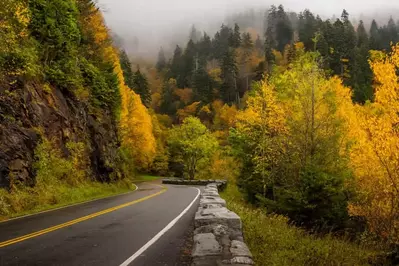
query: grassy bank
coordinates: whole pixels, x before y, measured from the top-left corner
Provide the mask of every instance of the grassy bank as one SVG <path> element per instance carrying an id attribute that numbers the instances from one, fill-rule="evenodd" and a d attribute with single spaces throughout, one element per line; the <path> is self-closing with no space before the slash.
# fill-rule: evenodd
<path id="1" fill-rule="evenodd" d="M 137 182 L 145 182 L 158 180 L 162 178 L 163 177 L 158 176 L 148 175 L 143 174 L 145 175 L 141 175 L 137 177 L 134 181 Z"/>
<path id="2" fill-rule="evenodd" d="M 14 189 L 12 193 L 10 193 L 4 189 L 0 189 L 0 221 L 16 217 L 35 213 L 43 211 L 62 207 L 91 200 L 98 199 L 132 191 L 135 187 L 131 182 L 122 180 L 118 182 L 110 184 L 95 182 L 87 182 L 79 184 L 79 186 L 70 186 L 66 184 L 60 183 L 51 186 L 30 188 L 25 187 L 20 189 Z"/>
<path id="3" fill-rule="evenodd" d="M 373 265 L 378 252 L 331 236 L 326 236 L 321 238 L 309 235 L 303 230 L 289 224 L 285 217 L 274 215 L 269 215 L 260 209 L 252 207 L 245 202 L 237 187 L 233 185 L 229 185 L 221 195 L 227 202 L 229 209 L 235 212 L 242 218 L 245 240 L 254 256 L 256 265 L 276 265 L 280 266 L 291 265 Z"/>

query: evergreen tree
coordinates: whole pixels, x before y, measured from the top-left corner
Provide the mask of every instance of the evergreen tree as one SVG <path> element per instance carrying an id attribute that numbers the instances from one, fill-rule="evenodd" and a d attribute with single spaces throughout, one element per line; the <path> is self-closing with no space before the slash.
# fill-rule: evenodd
<path id="1" fill-rule="evenodd" d="M 193 96 L 195 101 L 200 101 L 206 104 L 211 102 L 212 100 L 212 80 L 206 70 L 206 60 L 202 59 L 199 59 L 198 66 L 194 71 L 194 73 L 192 78 Z"/>
<path id="2" fill-rule="evenodd" d="M 316 33 L 318 30 L 318 23 L 316 19 L 312 13 L 308 10 L 306 9 L 304 12 L 300 13 L 299 18 L 298 30 L 299 40 L 304 43 L 305 49 L 309 51 L 314 49 L 314 44 L 312 39 L 314 38 Z"/>
<path id="3" fill-rule="evenodd" d="M 230 35 L 229 42 L 231 47 L 238 48 L 241 44 L 241 38 L 240 29 L 237 23 L 236 25 L 235 23 L 234 30 Z"/>
<path id="4" fill-rule="evenodd" d="M 197 54 L 196 47 L 193 41 L 189 40 L 183 55 L 183 64 L 184 68 L 182 73 L 183 83 L 179 83 L 178 86 L 180 88 L 190 87 L 191 85 L 191 78 L 197 62 Z"/>
<path id="5" fill-rule="evenodd" d="M 355 49 L 357 44 L 356 35 L 354 28 L 349 19 L 349 15 L 345 9 L 343 12 L 341 18 L 343 22 L 344 29 L 343 42 L 343 47 L 341 51 L 342 53 L 341 58 L 341 62 L 343 65 L 344 70 L 343 75 L 344 83 L 349 86 L 354 87 L 355 83 L 354 79 L 352 74 L 355 63 Z"/>
<path id="6" fill-rule="evenodd" d="M 258 34 L 257 37 L 257 38 L 255 42 L 255 48 L 257 49 L 259 53 L 263 54 L 264 52 L 264 45 Z"/>
<path id="7" fill-rule="evenodd" d="M 201 33 L 196 29 L 195 25 L 192 25 L 191 32 L 190 30 L 189 40 L 191 40 L 195 43 L 196 43 L 200 40 L 201 36 Z"/>
<path id="8" fill-rule="evenodd" d="M 132 66 L 127 54 L 126 54 L 125 50 L 122 50 L 120 53 L 120 62 L 123 73 L 124 79 L 126 84 L 129 88 L 134 89 L 134 74 L 132 68 Z"/>
<path id="9" fill-rule="evenodd" d="M 399 41 L 399 33 L 398 31 L 399 29 L 392 17 L 391 17 L 388 22 L 387 27 L 387 33 L 388 37 L 386 40 L 389 44 L 389 46 L 391 46 L 391 42 L 395 44 Z"/>
<path id="10" fill-rule="evenodd" d="M 173 77 L 177 82 L 177 86 L 179 87 L 183 87 L 185 78 L 184 77 L 184 64 L 182 54 L 182 50 L 178 44 L 175 49 L 171 64 L 171 77 Z"/>
<path id="11" fill-rule="evenodd" d="M 157 70 L 160 72 L 165 68 L 167 64 L 166 59 L 163 48 L 161 46 L 158 56 L 158 58 L 156 66 Z"/>
<path id="12" fill-rule="evenodd" d="M 243 33 L 242 36 L 242 47 L 246 49 L 252 49 L 254 46 L 253 42 L 251 38 L 251 35 L 248 33 Z"/>
<path id="13" fill-rule="evenodd" d="M 368 35 L 364 26 L 364 24 L 362 20 L 360 20 L 356 33 L 357 33 L 357 47 L 362 47 L 360 46 L 367 44 L 368 46 Z"/>
<path id="14" fill-rule="evenodd" d="M 221 97 L 225 103 L 232 103 L 236 102 L 238 105 L 239 97 L 237 88 L 237 84 L 238 70 L 235 59 L 235 54 L 234 49 L 229 49 L 224 55 L 221 62 L 221 72 L 222 84 L 220 90 Z"/>
<path id="15" fill-rule="evenodd" d="M 144 74 L 141 73 L 139 66 L 138 67 L 138 68 L 134 75 L 134 77 L 133 81 L 134 85 L 133 88 L 136 93 L 140 95 L 142 102 L 147 108 L 150 107 L 151 103 L 151 92 L 148 83 L 147 79 Z"/>
<path id="16" fill-rule="evenodd" d="M 265 34 L 265 42 L 264 46 L 265 50 L 265 58 L 266 66 L 265 66 L 269 73 L 271 73 L 272 67 L 274 63 L 275 59 L 273 53 L 273 49 L 276 49 L 277 45 L 276 36 L 277 11 L 275 6 L 272 6 L 268 13 L 267 18 L 267 28 Z"/>
<path id="17" fill-rule="evenodd" d="M 353 98 L 354 102 L 360 103 L 364 103 L 368 100 L 372 100 L 373 96 L 372 81 L 373 76 L 372 71 L 368 62 L 369 58 L 369 41 L 368 36 L 364 27 L 363 21 L 360 21 L 359 25 L 357 29 L 357 46 L 355 52 L 355 64 L 353 70 L 353 82 L 354 80 L 353 89 Z"/>
<path id="18" fill-rule="evenodd" d="M 276 34 L 277 50 L 281 52 L 283 52 L 287 44 L 291 44 L 292 43 L 293 35 L 293 30 L 291 22 L 288 17 L 286 11 L 285 13 L 284 8 L 281 4 L 278 8 L 277 13 Z"/>
<path id="19" fill-rule="evenodd" d="M 226 52 L 229 48 L 230 44 L 230 37 L 232 33 L 232 30 L 228 27 L 224 25 L 222 25 L 220 31 L 218 31 L 215 35 L 212 46 L 213 48 L 213 57 L 218 60 L 221 60 Z"/>
<path id="20" fill-rule="evenodd" d="M 174 91 L 176 88 L 176 80 L 172 79 L 168 79 L 170 80 L 164 82 L 162 89 L 162 99 L 160 107 L 160 110 L 162 114 L 174 115 L 176 114 L 177 108 L 175 104 Z"/>
<path id="21" fill-rule="evenodd" d="M 374 20 L 373 19 L 370 29 L 370 49 L 375 50 L 380 50 L 382 46 L 381 45 L 381 38 L 380 33 L 377 22 Z"/>
<path id="22" fill-rule="evenodd" d="M 203 36 L 197 45 L 197 49 L 198 51 L 199 57 L 208 59 L 211 57 L 212 51 L 212 41 L 209 35 L 208 36 L 205 32 Z"/>

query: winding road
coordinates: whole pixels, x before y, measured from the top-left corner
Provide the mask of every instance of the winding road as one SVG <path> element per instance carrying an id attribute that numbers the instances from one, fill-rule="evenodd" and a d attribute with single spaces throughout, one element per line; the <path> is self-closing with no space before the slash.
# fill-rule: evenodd
<path id="1" fill-rule="evenodd" d="M 199 189 L 192 187 L 162 185 L 158 182 L 140 183 L 137 190 L 131 193 L 81 204 L 0 223 L 0 265 L 112 265 L 118 266 L 137 265 L 186 265 L 182 258 L 189 255 L 189 241 L 193 217 L 198 205 Z"/>

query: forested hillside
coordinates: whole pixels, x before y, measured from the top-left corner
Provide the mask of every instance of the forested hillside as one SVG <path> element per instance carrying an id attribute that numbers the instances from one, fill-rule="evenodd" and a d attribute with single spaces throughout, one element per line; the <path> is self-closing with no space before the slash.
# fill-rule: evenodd
<path id="1" fill-rule="evenodd" d="M 358 265 L 396 262 L 399 237 L 398 216 L 399 200 L 399 154 L 398 113 L 399 25 L 391 17 L 387 25 L 378 25 L 374 20 L 368 30 L 361 21 L 353 26 L 346 10 L 337 20 L 324 20 L 307 10 L 300 13 L 286 12 L 283 6 L 270 7 L 261 27 L 258 21 L 237 16 L 212 36 L 192 28 L 185 46 L 177 46 L 171 57 L 161 47 L 157 62 L 130 59 L 137 57 L 116 46 L 96 4 L 90 0 L 3 0 L 0 11 L 0 219 L 64 204 L 129 190 L 135 175 L 141 173 L 192 179 L 228 179 L 230 186 L 226 193 L 238 213 L 257 214 L 243 221 L 250 243 L 261 245 L 270 240 L 258 237 L 266 227 L 253 227 L 255 217 L 271 223 L 270 237 L 281 235 L 295 238 L 278 244 L 304 265 L 322 265 L 332 261 L 337 265 Z M 273 257 L 262 247 L 249 247 L 256 252 L 254 259 L 266 257 L 279 266 L 284 252 Z M 333 235 L 319 241 L 318 237 L 329 233 Z M 344 251 L 349 245 L 353 255 Z"/>
<path id="2" fill-rule="evenodd" d="M 122 58 L 126 80 L 131 79 L 133 88 L 151 108 L 156 129 L 157 149 L 155 161 L 146 171 L 188 178 L 228 178 L 232 184 L 236 184 L 247 202 L 267 212 L 286 216 L 292 223 L 318 233 L 332 232 L 341 236 L 346 235 L 356 243 L 372 249 L 395 250 L 398 236 L 397 219 L 397 155 L 399 151 L 396 127 L 397 120 L 398 58 L 399 27 L 392 18 L 387 18 L 388 24 L 379 26 L 374 20 L 368 30 L 361 20 L 358 25 L 351 24 L 348 12 L 344 10 L 341 17 L 333 21 L 325 20 L 307 10 L 298 14 L 284 11 L 283 6 L 269 8 L 264 21 L 264 33 L 255 24 L 247 23 L 241 27 L 239 18 L 234 25 L 223 25 L 213 37 L 192 27 L 186 47 L 177 46 L 169 59 L 162 48 L 154 65 L 142 61 L 130 63 L 127 55 Z M 334 258 L 340 263 L 371 263 L 377 256 L 363 258 L 350 262 Z"/>
<path id="3" fill-rule="evenodd" d="M 150 162 L 155 152 L 155 141 L 152 129 L 151 116 L 137 95 L 125 83 L 119 61 L 119 52 L 113 45 L 101 13 L 91 0 L 58 0 L 46 1 L 4 0 L 0 8 L 0 186 L 0 216 L 10 216 L 34 209 L 41 209 L 48 205 L 61 204 L 85 199 L 128 189 L 134 176 L 133 160 L 138 163 L 146 164 Z"/>

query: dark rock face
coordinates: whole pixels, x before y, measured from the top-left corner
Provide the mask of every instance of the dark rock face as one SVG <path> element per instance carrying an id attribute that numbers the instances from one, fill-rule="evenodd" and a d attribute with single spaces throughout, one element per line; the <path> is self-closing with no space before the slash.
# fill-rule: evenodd
<path id="1" fill-rule="evenodd" d="M 90 106 L 86 103 L 79 101 L 71 94 L 54 88 L 44 90 L 42 85 L 29 84 L 10 91 L 6 91 L 0 88 L 0 187 L 9 187 L 11 179 L 32 186 L 35 182 L 35 172 L 33 167 L 34 159 L 34 151 L 41 139 L 41 135 L 55 142 L 64 154 L 64 156 L 68 156 L 66 145 L 69 141 L 78 142 L 83 142 L 90 151 L 91 171 L 96 179 L 102 181 L 109 181 L 110 174 L 118 171 L 112 167 L 118 159 L 118 152 L 119 143 L 116 123 L 110 111 L 106 109 L 102 110 L 100 114 L 94 115 Z M 42 130 L 40 134 L 38 129 Z"/>

